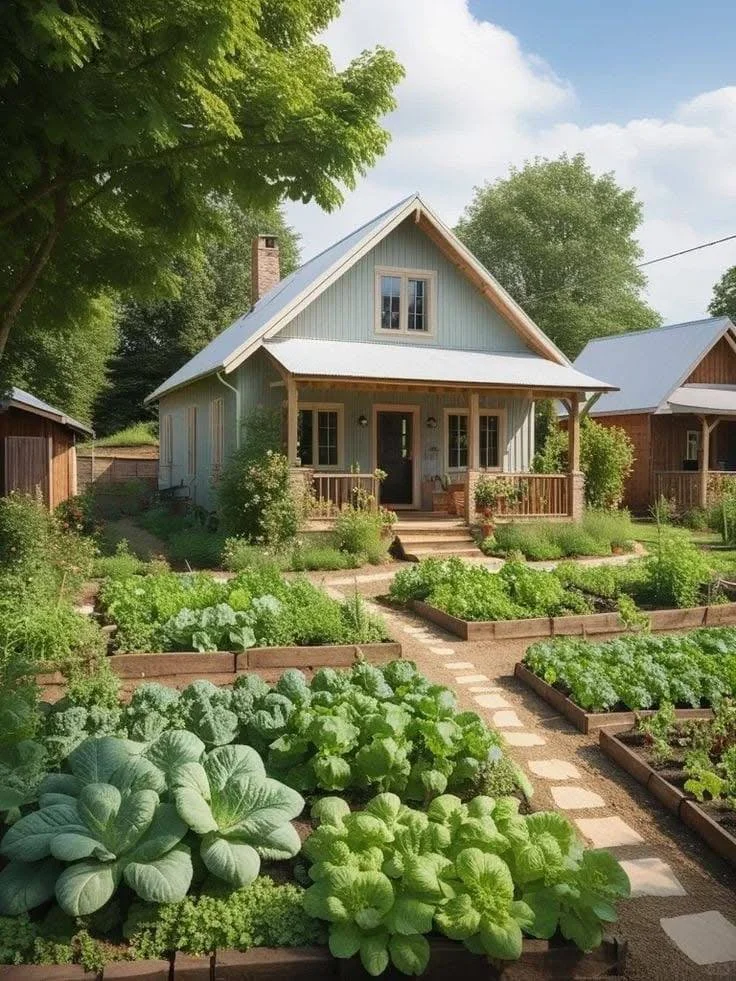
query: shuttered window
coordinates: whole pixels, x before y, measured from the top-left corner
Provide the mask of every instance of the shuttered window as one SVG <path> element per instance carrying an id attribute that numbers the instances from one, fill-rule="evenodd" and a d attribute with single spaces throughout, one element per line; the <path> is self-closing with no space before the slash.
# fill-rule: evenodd
<path id="1" fill-rule="evenodd" d="M 210 403 L 210 430 L 211 462 L 212 476 L 218 477 L 223 464 L 224 448 L 224 399 L 216 398 Z"/>
<path id="2" fill-rule="evenodd" d="M 190 476 L 196 474 L 197 466 L 197 406 L 189 406 L 187 409 L 187 445 L 188 449 L 187 462 L 187 471 Z"/>

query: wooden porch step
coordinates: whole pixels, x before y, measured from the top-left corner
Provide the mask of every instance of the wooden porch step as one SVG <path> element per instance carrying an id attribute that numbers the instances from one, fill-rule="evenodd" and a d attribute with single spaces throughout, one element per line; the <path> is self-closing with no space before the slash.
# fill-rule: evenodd
<path id="1" fill-rule="evenodd" d="M 459 546 L 452 548 L 423 547 L 405 546 L 406 553 L 420 560 L 424 558 L 433 557 L 478 557 L 483 555 L 480 550 L 474 543 Z"/>

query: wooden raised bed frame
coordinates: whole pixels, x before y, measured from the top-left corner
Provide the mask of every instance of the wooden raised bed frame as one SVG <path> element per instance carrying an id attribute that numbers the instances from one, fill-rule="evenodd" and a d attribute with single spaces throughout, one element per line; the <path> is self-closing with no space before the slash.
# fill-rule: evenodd
<path id="1" fill-rule="evenodd" d="M 0 966 L 0 981 L 169 981 L 275 981 L 323 981 L 330 978 L 336 981 L 365 981 L 370 977 L 363 969 L 358 958 L 340 960 L 333 958 L 326 947 L 254 948 L 246 952 L 220 950 L 212 957 L 193 957 L 179 953 L 170 959 L 111 963 L 98 974 L 85 972 L 79 965 L 46 965 Z M 547 941 L 525 940 L 520 961 L 508 963 L 501 970 L 492 962 L 468 951 L 460 943 L 432 937 L 430 962 L 423 978 L 427 981 L 444 981 L 453 974 L 460 973 L 465 981 L 493 981 L 500 978 L 521 978 L 529 976 L 583 981 L 624 975 L 627 948 L 625 942 L 605 940 L 599 949 L 586 955 L 568 943 L 560 945 Z M 407 977 L 391 967 L 381 976 L 385 981 L 395 981 Z"/>
<path id="2" fill-rule="evenodd" d="M 736 866 L 736 838 L 716 821 L 692 799 L 677 787 L 667 781 L 642 757 L 613 734 L 602 729 L 599 734 L 599 745 L 604 754 L 614 761 L 651 792 L 664 806 L 698 834 L 709 846 L 732 865 Z"/>
<path id="3" fill-rule="evenodd" d="M 536 639 L 559 636 L 583 636 L 601 634 L 620 633 L 624 628 L 618 612 L 494 621 L 467 621 L 453 616 L 422 601 L 414 600 L 410 605 L 416 613 L 466 641 L 522 639 Z M 720 626 L 736 624 L 736 602 L 700 607 L 643 611 L 649 618 L 651 631 L 690 629 L 707 626 Z"/>
<path id="4" fill-rule="evenodd" d="M 557 689 L 550 685 L 520 662 L 516 663 L 514 672 L 515 676 L 565 717 L 581 732 L 588 733 L 600 730 L 621 731 L 634 725 L 636 718 L 655 714 L 654 710 L 591 713 L 586 711 Z M 712 709 L 677 709 L 676 716 L 681 719 L 710 719 L 713 715 Z"/>

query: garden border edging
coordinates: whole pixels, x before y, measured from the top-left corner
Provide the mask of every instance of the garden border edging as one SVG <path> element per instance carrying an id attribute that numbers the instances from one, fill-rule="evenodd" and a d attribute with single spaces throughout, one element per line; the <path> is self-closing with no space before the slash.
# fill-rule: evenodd
<path id="1" fill-rule="evenodd" d="M 419 615 L 466 641 L 522 639 L 536 639 L 559 636 L 578 636 L 585 637 L 590 634 L 621 633 L 625 628 L 617 612 L 493 621 L 469 621 L 458 618 L 420 600 L 412 600 L 410 606 Z M 709 626 L 736 625 L 736 602 L 706 606 L 640 611 L 649 618 L 651 631 L 687 629 Z"/>
<path id="2" fill-rule="evenodd" d="M 633 726 L 637 717 L 650 716 L 655 714 L 655 710 L 592 713 L 587 712 L 560 691 L 549 684 L 529 669 L 521 662 L 516 662 L 514 676 L 564 716 L 580 731 L 586 734 L 601 730 L 622 730 Z M 683 719 L 711 719 L 714 713 L 709 709 L 676 709 L 676 717 Z"/>
<path id="3" fill-rule="evenodd" d="M 599 745 L 603 753 L 626 771 L 657 798 L 666 808 L 700 836 L 711 848 L 732 865 L 736 866 L 736 838 L 710 817 L 697 803 L 683 792 L 660 776 L 653 767 L 612 733 L 602 728 L 599 733 Z"/>

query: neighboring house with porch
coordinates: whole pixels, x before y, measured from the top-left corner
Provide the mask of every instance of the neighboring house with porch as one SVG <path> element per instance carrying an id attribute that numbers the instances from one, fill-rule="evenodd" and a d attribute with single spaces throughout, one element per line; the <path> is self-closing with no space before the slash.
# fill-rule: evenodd
<path id="1" fill-rule="evenodd" d="M 254 306 L 147 397 L 160 403 L 160 488 L 184 486 L 199 505 L 214 506 L 213 482 L 228 455 L 240 444 L 242 424 L 254 408 L 282 409 L 284 447 L 296 481 L 306 481 L 319 502 L 319 514 L 329 513 L 350 499 L 352 487 L 360 483 L 390 508 L 418 512 L 430 510 L 442 476 L 465 491 L 464 518 L 472 519 L 473 484 L 482 472 L 511 474 L 522 493 L 513 513 L 569 517 L 580 513 L 583 500 L 582 476 L 579 472 L 579 406 L 589 393 L 609 390 L 611 386 L 576 369 L 416 194 L 386 211 L 279 281 L 278 241 L 266 235 L 254 241 L 252 266 Z M 571 407 L 570 474 L 538 475 L 529 472 L 534 446 L 534 400 L 552 397 L 566 400 Z M 387 474 L 380 488 L 373 473 L 377 468 Z"/>
<path id="2" fill-rule="evenodd" d="M 8 494 L 14 491 L 40 496 L 49 507 L 53 508 L 77 493 L 77 474 L 75 444 L 78 437 L 85 439 L 94 435 L 92 429 L 30 393 L 13 387 L 4 398 L 0 392 L 0 494 Z"/>
<path id="3" fill-rule="evenodd" d="M 587 413 L 598 423 L 624 428 L 634 443 L 636 461 L 627 485 L 624 503 L 637 513 L 645 512 L 662 494 L 683 509 L 706 505 L 717 497 L 725 474 L 736 473 L 736 327 L 726 316 L 591 340 L 574 363 L 579 371 L 596 375 L 602 372 L 619 390 L 592 399 Z"/>

